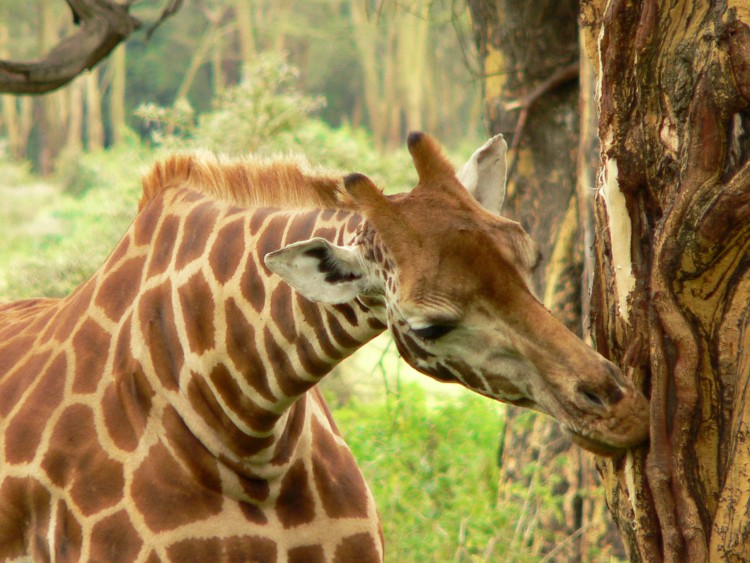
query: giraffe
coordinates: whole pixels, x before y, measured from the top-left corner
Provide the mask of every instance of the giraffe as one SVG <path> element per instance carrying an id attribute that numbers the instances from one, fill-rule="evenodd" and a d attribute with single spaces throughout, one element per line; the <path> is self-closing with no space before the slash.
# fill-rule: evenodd
<path id="1" fill-rule="evenodd" d="M 505 183 L 505 143 L 500 135 L 487 141 L 457 173 L 431 136 L 412 132 L 407 143 L 419 180 L 412 192 L 386 197 L 364 174 L 342 176 L 311 170 L 295 161 L 225 160 L 206 154 L 170 156 L 145 175 L 138 215 L 103 266 L 65 299 L 31 299 L 0 306 L 0 560 L 369 562 L 384 560 L 383 538 L 375 502 L 316 385 L 335 365 L 382 331 L 389 329 L 403 358 L 418 370 L 441 381 L 457 383 L 493 399 L 533 408 L 554 416 L 583 448 L 611 455 L 645 441 L 648 431 L 647 400 L 619 370 L 558 323 L 530 292 L 529 278 L 539 253 L 520 225 L 498 215 Z"/>

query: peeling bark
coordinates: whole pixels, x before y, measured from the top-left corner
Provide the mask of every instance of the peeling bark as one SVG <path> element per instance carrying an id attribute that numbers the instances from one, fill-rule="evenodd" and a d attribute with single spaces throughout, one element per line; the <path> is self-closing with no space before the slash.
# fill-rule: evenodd
<path id="1" fill-rule="evenodd" d="M 598 71 L 600 117 L 598 125 L 604 169 L 616 162 L 616 184 L 605 187 L 621 192 L 619 202 L 605 201 L 603 178 L 596 202 L 596 270 L 592 303 L 595 337 L 599 350 L 621 364 L 651 396 L 651 444 L 621 460 L 600 461 L 610 506 L 634 561 L 746 561 L 750 559 L 750 529 L 745 508 L 750 505 L 750 447 L 748 397 L 750 375 L 748 319 L 750 315 L 750 140 L 747 133 L 750 118 L 750 11 L 743 2 L 721 2 L 597 0 L 582 2 L 582 20 L 586 49 Z M 630 235 L 628 247 L 633 279 L 625 311 L 622 307 L 622 275 L 617 269 L 616 248 Z M 630 222 L 628 234 L 613 221 L 614 213 L 625 213 Z"/>

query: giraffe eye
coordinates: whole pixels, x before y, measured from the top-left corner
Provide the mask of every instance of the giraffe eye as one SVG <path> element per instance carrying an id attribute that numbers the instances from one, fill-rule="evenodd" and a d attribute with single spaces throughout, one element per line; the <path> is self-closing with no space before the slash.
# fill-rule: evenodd
<path id="1" fill-rule="evenodd" d="M 422 339 L 429 341 L 433 341 L 438 339 L 454 330 L 456 328 L 454 325 L 442 324 L 436 324 L 421 328 L 410 330 L 413 334 Z"/>

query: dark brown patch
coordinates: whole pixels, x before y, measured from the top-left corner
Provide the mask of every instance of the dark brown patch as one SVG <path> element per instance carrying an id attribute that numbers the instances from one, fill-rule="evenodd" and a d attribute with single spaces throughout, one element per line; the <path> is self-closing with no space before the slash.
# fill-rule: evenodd
<path id="1" fill-rule="evenodd" d="M 240 430 L 224 412 L 201 375 L 194 374 L 188 386 L 188 396 L 192 406 L 195 410 L 214 431 L 218 433 L 223 442 L 236 454 L 240 456 L 251 456 L 268 447 L 273 443 L 273 437 L 259 438 L 248 436 Z"/>
<path id="2" fill-rule="evenodd" d="M 218 217 L 218 213 L 213 203 L 207 201 L 200 204 L 193 208 L 187 216 L 184 223 L 183 232 L 177 251 L 175 261 L 176 270 L 180 270 L 188 264 L 202 256 L 205 250 L 208 239 L 214 228 Z"/>
<path id="3" fill-rule="evenodd" d="M 288 463 L 296 447 L 303 430 L 306 418 L 307 396 L 303 396 L 290 407 L 290 414 L 283 432 L 279 438 L 275 448 L 271 463 L 275 465 L 282 465 Z"/>
<path id="4" fill-rule="evenodd" d="M 128 232 L 123 238 L 117 245 L 114 250 L 107 259 L 105 266 L 106 269 L 111 269 L 120 260 L 125 256 L 126 256 L 130 248 L 130 237 Z"/>
<path id="5" fill-rule="evenodd" d="M 478 375 L 469 365 L 464 362 L 458 361 L 445 361 L 446 366 L 459 374 L 461 379 L 468 388 L 485 392 L 488 390 L 484 383 Z"/>
<path id="6" fill-rule="evenodd" d="M 260 407 L 244 394 L 227 367 L 223 364 L 219 364 L 211 371 L 210 378 L 227 406 L 245 423 L 257 432 L 269 432 L 273 427 L 278 419 L 279 415 Z"/>
<path id="7" fill-rule="evenodd" d="M 216 279 L 220 284 L 224 284 L 229 281 L 236 271 L 245 252 L 245 228 L 242 220 L 237 220 L 225 226 L 219 231 L 209 255 L 209 263 Z"/>
<path id="8" fill-rule="evenodd" d="M 320 495 L 326 514 L 332 518 L 368 518 L 368 499 L 366 483 L 350 451 L 337 443 L 332 434 L 316 420 L 313 420 L 313 450 L 312 465 L 316 488 Z"/>
<path id="9" fill-rule="evenodd" d="M 64 352 L 60 352 L 46 369 L 37 386 L 25 400 L 22 407 L 11 419 L 5 432 L 5 458 L 10 464 L 31 461 L 34 457 L 41 440 L 41 435 L 51 414 L 57 406 L 62 401 L 66 374 L 66 360 Z"/>
<path id="10" fill-rule="evenodd" d="M 81 326 L 72 339 L 72 343 L 75 355 L 73 387 L 73 393 L 93 393 L 96 389 L 104 371 L 111 339 L 110 335 L 97 323 L 89 318 Z"/>
<path id="11" fill-rule="evenodd" d="M 144 210 L 135 218 L 133 229 L 134 241 L 136 245 L 141 246 L 150 243 L 158 223 L 158 220 L 162 212 L 162 198 L 156 198 L 151 200 Z"/>
<path id="12" fill-rule="evenodd" d="M 288 220 L 288 216 L 273 216 L 268 222 L 264 228 L 258 239 L 257 246 L 257 253 L 261 260 L 270 252 L 280 249 L 282 237 Z M 262 267 L 267 275 L 272 274 L 262 263 Z"/>
<path id="13" fill-rule="evenodd" d="M 273 293 L 271 299 L 271 318 L 278 328 L 285 339 L 289 342 L 293 342 L 298 336 L 294 317 L 292 292 L 290 287 L 285 283 L 279 283 Z"/>
<path id="14" fill-rule="evenodd" d="M 98 522 L 92 530 L 90 559 L 94 561 L 134 561 L 137 557 L 143 543 L 132 524 L 126 511 L 121 510 Z"/>
<path id="15" fill-rule="evenodd" d="M 188 337 L 189 344 L 192 351 L 197 354 L 201 354 L 215 347 L 214 313 L 215 315 L 214 299 L 211 289 L 203 274 L 199 272 L 189 278 L 187 282 L 178 288 L 178 293 L 183 314 L 184 324 Z"/>
<path id="16" fill-rule="evenodd" d="M 172 451 L 179 456 L 183 466 L 188 468 L 194 480 L 205 488 L 218 492 L 222 492 L 221 481 L 217 459 L 191 431 L 173 407 L 169 406 L 165 409 L 162 421 L 165 433 L 168 438 Z"/>
<path id="17" fill-rule="evenodd" d="M 356 312 L 350 304 L 346 303 L 332 305 L 333 308 L 346 319 L 349 324 L 354 327 L 358 327 L 359 321 Z"/>
<path id="18" fill-rule="evenodd" d="M 350 217 L 346 225 L 346 231 L 351 234 L 357 231 L 362 222 L 362 217 L 354 212 Z"/>
<path id="19" fill-rule="evenodd" d="M 349 332 L 343 327 L 338 318 L 329 311 L 326 311 L 326 318 L 330 334 L 332 335 L 334 339 L 340 346 L 346 350 L 350 350 L 361 346 L 361 343 L 351 336 Z"/>
<path id="20" fill-rule="evenodd" d="M 241 279 L 241 288 L 242 294 L 250 303 L 255 311 L 260 314 L 265 305 L 265 287 L 263 281 L 260 276 L 253 256 L 251 254 L 246 262 L 246 267 Z"/>
<path id="21" fill-rule="evenodd" d="M 168 550 L 169 558 L 173 561 L 220 562 L 224 561 L 235 562 L 245 561 L 255 563 L 275 563 L 277 559 L 277 546 L 273 540 L 257 536 L 242 536 L 240 537 L 197 539 L 184 540 L 171 546 Z"/>
<path id="22" fill-rule="evenodd" d="M 180 221 L 178 217 L 173 215 L 167 215 L 161 223 L 157 236 L 152 246 L 151 256 L 147 274 L 149 278 L 162 273 L 166 270 L 172 258 L 173 252 L 176 242 Z"/>
<path id="23" fill-rule="evenodd" d="M 107 275 L 98 290 L 95 300 L 95 304 L 103 309 L 109 318 L 116 321 L 122 317 L 126 310 L 133 302 L 140 288 L 142 271 L 145 263 L 145 256 L 140 256 L 126 261 L 118 268 Z"/>
<path id="24" fill-rule="evenodd" d="M 171 302 L 171 285 L 168 281 L 143 294 L 139 306 L 141 330 L 147 345 L 156 374 L 161 382 L 167 389 L 176 390 L 178 386 L 179 377 L 184 361 L 184 355 L 177 333 Z"/>
<path id="25" fill-rule="evenodd" d="M 54 329 L 54 338 L 60 342 L 66 342 L 70 337 L 81 318 L 84 317 L 91 303 L 93 292 L 95 288 L 95 282 L 91 280 L 76 290 L 62 302 L 59 313 L 51 323 L 48 328 L 50 330 Z M 46 330 L 43 338 L 46 340 L 49 336 Z"/>
<path id="26" fill-rule="evenodd" d="M 329 221 L 333 218 L 336 213 L 336 210 L 331 208 L 325 208 L 327 209 L 323 209 L 320 215 L 321 220 L 325 222 Z"/>
<path id="27" fill-rule="evenodd" d="M 368 326 L 374 330 L 382 331 L 386 329 L 387 327 L 388 326 L 378 319 L 373 317 L 369 318 L 368 319 Z"/>
<path id="28" fill-rule="evenodd" d="M 264 525 L 268 523 L 267 517 L 263 511 L 257 506 L 253 504 L 243 502 L 240 504 L 240 508 L 243 515 L 248 521 L 255 524 Z"/>
<path id="29" fill-rule="evenodd" d="M 225 304 L 227 331 L 226 343 L 228 354 L 237 369 L 251 386 L 264 398 L 270 401 L 276 400 L 269 387 L 265 369 L 255 345 L 255 332 L 234 300 L 230 297 Z"/>
<path id="30" fill-rule="evenodd" d="M 337 234 L 337 230 L 332 227 L 324 227 L 316 229 L 314 236 L 324 238 L 332 242 L 336 240 Z"/>
<path id="31" fill-rule="evenodd" d="M 276 512 L 282 525 L 287 529 L 311 522 L 315 516 L 315 509 L 314 500 L 310 486 L 308 472 L 301 458 L 289 468 L 281 483 L 280 493 L 275 506 Z"/>
<path id="32" fill-rule="evenodd" d="M 316 337 L 323 353 L 333 360 L 343 359 L 343 355 L 339 349 L 333 345 L 325 328 L 321 312 L 321 305 L 311 302 L 299 294 L 296 295 L 298 309 L 301 313 L 305 322 L 313 329 Z"/>
<path id="33" fill-rule="evenodd" d="M 40 375 L 44 367 L 50 359 L 51 351 L 31 355 L 25 363 L 20 366 L 10 375 L 6 375 L 7 371 L 3 372 L 0 381 L 0 417 L 4 417 L 8 415 L 13 408 L 18 402 L 25 391 Z M 10 368 L 17 361 L 15 355 L 9 355 L 8 362 Z M 17 350 L 25 355 L 29 350 Z M 7 350 L 3 350 L 4 357 Z"/>
<path id="34" fill-rule="evenodd" d="M 55 555 L 57 561 L 80 561 L 82 542 L 82 529 L 80 524 L 64 502 L 62 500 L 57 503 L 57 516 L 54 530 L 55 532 Z"/>
<path id="35" fill-rule="evenodd" d="M 90 408 L 79 403 L 68 408 L 59 419 L 53 431 L 49 448 L 42 462 L 42 466 L 52 482 L 62 488 L 68 488 L 72 498 L 84 515 L 92 515 L 116 503 L 122 498 L 124 486 L 124 475 L 122 465 L 108 456 L 99 443 L 94 425 L 94 416 Z"/>
<path id="36" fill-rule="evenodd" d="M 49 525 L 50 494 L 40 483 L 30 478 L 21 478 L 5 477 L 0 488 L 0 560 L 4 561 L 27 555 L 25 543 L 27 539 L 45 538 Z M 41 560 L 49 560 L 49 554 L 46 550 L 37 554 L 32 551 L 31 555 L 36 555 Z"/>
<path id="37" fill-rule="evenodd" d="M 334 563 L 349 563 L 353 562 L 362 563 L 379 563 L 381 559 L 378 553 L 377 546 L 374 538 L 368 533 L 363 532 L 343 539 L 337 547 L 334 559 Z"/>
<path id="38" fill-rule="evenodd" d="M 295 342 L 297 354 L 301 364 L 306 373 L 314 377 L 321 377 L 330 371 L 332 367 L 330 363 L 320 358 L 310 342 L 304 335 L 299 335 Z"/>
<path id="39" fill-rule="evenodd" d="M 150 412 L 154 392 L 145 375 L 140 364 L 130 355 L 130 319 L 120 331 L 118 339 L 113 368 L 112 381 L 105 390 L 102 401 L 102 410 L 104 414 L 104 422 L 109 434 L 116 446 L 126 451 L 134 451 L 136 448 L 145 429 Z"/>
<path id="40" fill-rule="evenodd" d="M 321 545 L 310 545 L 306 546 L 301 546 L 288 550 L 288 563 L 325 563 L 325 556 L 324 551 Z"/>
<path id="41" fill-rule="evenodd" d="M 263 208 L 255 211 L 251 215 L 249 224 L 250 230 L 250 234 L 253 236 L 257 234 L 260 230 L 266 218 L 267 218 L 274 213 L 274 210 L 270 208 Z"/>
<path id="42" fill-rule="evenodd" d="M 263 335 L 265 349 L 270 363 L 273 367 L 274 374 L 280 389 L 288 397 L 295 397 L 307 391 L 315 383 L 300 378 L 296 373 L 288 356 L 288 352 L 277 343 L 270 330 L 266 326 Z"/>
<path id="43" fill-rule="evenodd" d="M 204 487 L 173 458 L 166 447 L 162 443 L 158 443 L 150 449 L 147 457 L 133 475 L 131 491 L 137 509 L 141 512 L 148 527 L 155 532 L 170 530 L 182 525 L 205 519 L 220 512 L 222 505 L 222 495 Z"/>
<path id="44" fill-rule="evenodd" d="M 290 225 L 285 238 L 285 244 L 288 244 L 292 242 L 302 241 L 310 238 L 319 218 L 320 210 L 311 210 L 295 216 Z"/>

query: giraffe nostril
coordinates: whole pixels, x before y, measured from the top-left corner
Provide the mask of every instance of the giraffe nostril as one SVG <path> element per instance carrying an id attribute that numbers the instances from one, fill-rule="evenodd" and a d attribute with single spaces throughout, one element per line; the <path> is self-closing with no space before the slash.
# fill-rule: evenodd
<path id="1" fill-rule="evenodd" d="M 577 393 L 580 399 L 586 404 L 599 408 L 604 408 L 606 405 L 606 401 L 599 395 L 585 385 L 581 384 L 577 386 Z"/>

